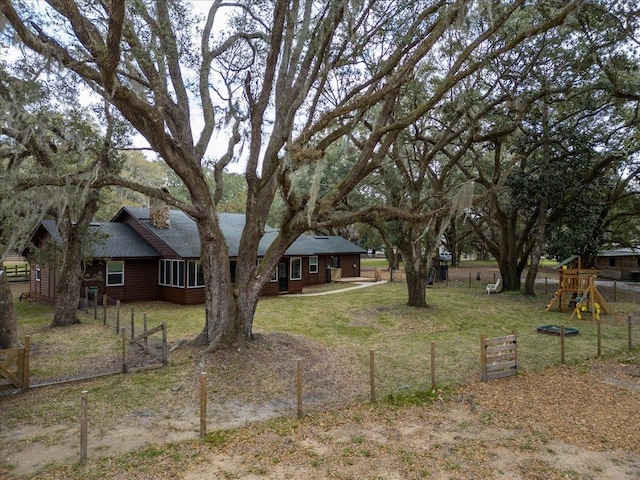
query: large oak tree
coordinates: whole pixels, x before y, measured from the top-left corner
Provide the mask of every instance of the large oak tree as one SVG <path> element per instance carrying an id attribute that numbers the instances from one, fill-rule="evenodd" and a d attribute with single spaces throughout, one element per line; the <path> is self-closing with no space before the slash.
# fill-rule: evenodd
<path id="1" fill-rule="evenodd" d="M 189 202 L 183 202 L 159 190 L 113 178 L 109 182 L 143 191 L 182 209 L 196 220 L 202 247 L 202 262 L 206 288 L 206 322 L 198 341 L 212 347 L 250 339 L 255 309 L 260 292 L 288 245 L 306 229 L 345 224 L 380 211 L 400 218 L 407 213 L 378 205 L 353 214 L 334 213 L 334 207 L 369 174 L 382 166 L 398 133 L 437 105 L 457 84 L 521 42 L 561 24 L 581 2 L 527 2 L 519 0 L 504 3 L 432 0 L 342 0 L 302 2 L 285 0 L 225 2 L 214 0 L 201 23 L 195 21 L 185 3 L 164 0 L 127 2 L 119 0 L 101 3 L 66 0 L 51 0 L 39 5 L 0 0 L 0 9 L 25 46 L 79 76 L 88 87 L 114 105 L 184 183 L 189 192 Z M 244 175 L 247 186 L 246 225 L 240 242 L 235 279 L 232 283 L 228 254 L 216 213 L 224 189 L 222 170 L 237 157 L 245 162 Z M 412 79 L 416 68 L 439 52 L 449 29 L 476 20 L 476 30 L 462 41 L 454 59 L 444 70 L 433 72 L 430 92 L 415 107 L 399 115 L 396 107 L 402 86 Z M 350 143 L 356 150 L 344 176 L 321 195 L 318 188 L 297 189 L 296 175 L 322 169 L 325 151 L 338 142 Z M 256 264 L 257 248 L 276 194 L 282 197 L 286 208 L 278 236 L 260 264 Z M 214 160 L 214 183 L 209 182 L 204 172 L 207 147 L 224 133 L 230 142 Z M 518 21 L 520 12 L 527 11 L 527 22 Z M 491 15 L 478 15 L 477 7 Z"/>

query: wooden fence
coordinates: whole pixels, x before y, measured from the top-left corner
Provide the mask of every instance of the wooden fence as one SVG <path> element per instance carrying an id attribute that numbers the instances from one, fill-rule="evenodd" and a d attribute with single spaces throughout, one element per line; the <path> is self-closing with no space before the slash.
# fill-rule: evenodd
<path id="1" fill-rule="evenodd" d="M 122 328 L 123 362 L 123 373 L 148 369 L 158 368 L 168 365 L 167 331 L 165 322 L 149 330 L 147 328 L 146 316 L 145 315 L 144 328 L 142 333 L 129 339 L 127 333 L 127 328 Z M 161 349 L 161 356 L 158 360 L 161 362 L 148 365 L 134 367 L 130 366 L 129 346 L 136 344 L 142 348 L 145 355 L 149 355 L 149 337 L 159 332 L 162 332 Z"/>
<path id="2" fill-rule="evenodd" d="M 28 280 L 30 273 L 30 267 L 28 263 L 24 263 L 22 264 L 4 265 L 4 270 L 9 280 Z"/>
<path id="3" fill-rule="evenodd" d="M 30 382 L 29 377 L 30 345 L 30 337 L 26 335 L 24 347 L 18 348 L 4 349 L 0 350 L 0 391 L 17 388 L 23 391 L 28 391 Z"/>
<path id="4" fill-rule="evenodd" d="M 511 335 L 488 339 L 483 335 L 481 335 L 481 379 L 484 381 L 505 377 L 517 374 L 517 345 L 516 332 L 514 331 Z"/>

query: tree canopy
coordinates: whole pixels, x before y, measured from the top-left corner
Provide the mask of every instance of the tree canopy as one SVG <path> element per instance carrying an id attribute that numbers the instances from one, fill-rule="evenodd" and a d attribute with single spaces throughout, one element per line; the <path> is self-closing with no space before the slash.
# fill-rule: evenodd
<path id="1" fill-rule="evenodd" d="M 211 347 L 243 342 L 251 337 L 256 300 L 286 248 L 305 230 L 336 228 L 360 221 L 430 221 L 424 211 L 387 203 L 364 204 L 356 208 L 340 208 L 368 177 L 389 167 L 439 170 L 426 161 L 459 165 L 463 174 L 499 197 L 509 173 L 516 167 L 511 150 L 497 159 L 505 144 L 518 144 L 525 117 L 549 90 L 536 83 L 550 37 L 560 36 L 567 63 L 574 41 L 586 46 L 585 65 L 573 61 L 578 71 L 593 69 L 607 74 L 590 76 L 609 82 L 617 99 L 630 95 L 611 56 L 591 56 L 589 39 L 600 45 L 613 45 L 605 27 L 591 28 L 583 38 L 578 35 L 584 9 L 609 7 L 605 2 L 497 2 L 373 0 L 234 2 L 212 1 L 203 17 L 196 16 L 187 2 L 160 0 L 127 2 L 119 0 L 99 4 L 68 0 L 50 0 L 37 4 L 0 0 L 0 10 L 27 55 L 36 55 L 72 77 L 112 106 L 149 144 L 171 171 L 179 188 L 168 191 L 113 172 L 92 181 L 91 187 L 116 185 L 155 197 L 187 212 L 198 224 L 206 292 L 206 321 L 198 341 Z M 225 168 L 238 159 L 243 162 L 246 224 L 240 243 L 234 279 L 217 215 L 236 177 L 224 176 Z M 258 245 L 277 198 L 281 203 L 278 236 L 260 263 L 256 262 Z M 419 139 L 425 149 L 410 160 L 406 156 L 418 126 L 427 124 L 437 136 Z M 325 184 L 320 180 L 333 169 L 331 154 L 339 158 L 340 175 Z M 570 98 L 569 82 L 558 72 L 559 94 Z M 219 137 L 229 140 L 216 154 L 209 153 L 209 146 Z M 70 174 L 64 181 L 80 184 L 81 179 Z M 419 191 L 420 195 L 440 196 L 440 192 Z M 479 202 L 475 219 L 481 220 Z"/>

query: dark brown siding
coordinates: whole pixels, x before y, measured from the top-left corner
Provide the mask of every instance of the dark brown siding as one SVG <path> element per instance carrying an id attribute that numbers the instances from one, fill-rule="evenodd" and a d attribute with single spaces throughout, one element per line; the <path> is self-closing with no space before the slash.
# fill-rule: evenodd
<path id="1" fill-rule="evenodd" d="M 205 300 L 205 291 L 204 287 L 200 287 L 196 288 L 185 288 L 185 305 L 194 305 L 203 304 Z"/>
<path id="2" fill-rule="evenodd" d="M 48 267 L 43 265 L 40 266 L 41 276 L 41 281 L 36 281 L 36 271 L 35 264 L 31 264 L 30 269 L 31 269 L 30 278 L 30 292 L 32 299 L 49 302 L 53 302 L 55 298 L 55 288 L 56 272 Z"/>
<path id="3" fill-rule="evenodd" d="M 185 288 L 174 287 L 164 286 L 160 285 L 159 288 L 159 294 L 160 300 L 183 305 L 186 304 L 185 292 Z"/>
<path id="4" fill-rule="evenodd" d="M 352 277 L 360 277 L 360 254 L 345 254 L 340 256 L 340 262 L 341 274 L 343 278 Z"/>
<path id="5" fill-rule="evenodd" d="M 101 302 L 102 296 L 106 294 L 109 300 L 119 300 L 125 303 L 129 302 L 142 301 L 157 300 L 159 295 L 158 280 L 158 259 L 128 259 L 124 261 L 124 276 L 125 284 L 121 286 L 106 286 L 106 263 L 102 261 L 97 261 L 88 266 L 86 270 L 87 275 L 93 279 L 84 283 L 83 282 L 81 295 L 84 297 L 86 293 L 85 287 L 98 287 L 98 294 L 99 302 Z"/>
<path id="6" fill-rule="evenodd" d="M 269 281 L 264 287 L 262 291 L 262 295 L 265 296 L 269 296 L 278 295 L 279 293 L 278 282 L 273 282 Z"/>
<path id="7" fill-rule="evenodd" d="M 288 290 L 289 291 L 285 293 L 298 293 L 302 292 L 303 286 L 303 281 L 301 280 L 293 280 L 289 279 L 289 283 Z"/>

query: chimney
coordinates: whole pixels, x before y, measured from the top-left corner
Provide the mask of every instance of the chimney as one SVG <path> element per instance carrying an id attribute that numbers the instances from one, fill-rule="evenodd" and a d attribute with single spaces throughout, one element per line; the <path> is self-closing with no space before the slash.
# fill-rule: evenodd
<path id="1" fill-rule="evenodd" d="M 162 200 L 152 197 L 151 196 L 149 206 L 149 215 L 151 223 L 153 226 L 159 229 L 168 229 L 170 226 L 170 207 Z M 167 187 L 162 187 L 162 192 L 169 193 Z"/>

